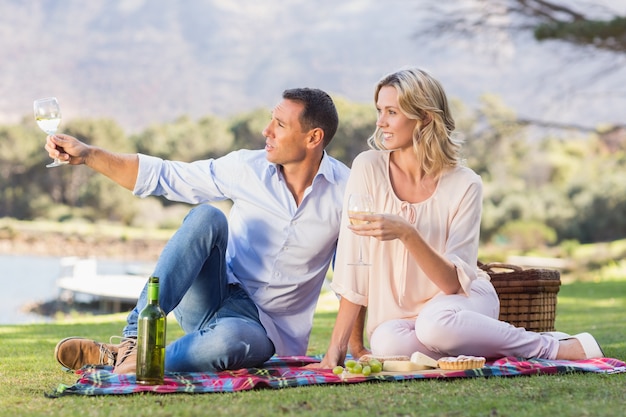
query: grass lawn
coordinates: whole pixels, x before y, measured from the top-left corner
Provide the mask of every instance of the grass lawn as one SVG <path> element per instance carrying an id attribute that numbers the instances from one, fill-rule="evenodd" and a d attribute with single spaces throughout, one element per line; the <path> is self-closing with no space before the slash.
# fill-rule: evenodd
<path id="1" fill-rule="evenodd" d="M 344 415 L 433 416 L 622 416 L 626 407 L 626 373 L 613 375 L 580 374 L 503 378 L 478 378 L 451 380 L 421 380 L 393 383 L 389 382 L 291 388 L 278 390 L 262 389 L 245 392 L 218 394 L 172 394 L 166 395 L 144 394 L 121 396 L 45 398 L 44 393 L 49 392 L 60 383 L 71 384 L 77 379 L 74 374 L 63 372 L 53 357 L 54 345 L 65 336 L 79 335 L 105 340 L 121 331 L 124 321 L 124 314 L 81 319 L 73 322 L 35 325 L 0 326 L 0 416 L 194 416 L 198 415 L 235 416 L 305 415 L 310 416 Z M 580 282 L 563 285 L 558 298 L 556 328 L 569 333 L 589 331 L 596 336 L 607 356 L 626 361 L 626 337 L 624 324 L 626 317 L 626 278 L 596 282 Z M 332 309 L 320 309 L 316 315 L 309 354 L 324 353 L 336 314 Z M 170 319 L 167 338 L 179 337 L 181 333 L 176 323 Z"/>

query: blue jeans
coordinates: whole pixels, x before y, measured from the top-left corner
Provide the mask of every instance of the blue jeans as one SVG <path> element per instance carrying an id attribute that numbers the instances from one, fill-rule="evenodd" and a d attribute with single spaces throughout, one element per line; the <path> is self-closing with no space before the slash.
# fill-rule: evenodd
<path id="1" fill-rule="evenodd" d="M 201 205 L 191 210 L 180 228 L 165 246 L 155 268 L 154 275 L 160 278 L 159 303 L 166 313 L 173 312 L 185 335 L 166 346 L 166 370 L 195 372 L 245 368 L 259 366 L 275 353 L 275 349 L 260 321 L 257 308 L 243 288 L 235 284 L 228 284 L 227 280 L 225 255 L 228 237 L 227 219 L 221 211 L 209 205 Z M 129 313 L 123 335 L 128 337 L 137 335 L 137 314 L 147 304 L 147 287 L 143 288 L 136 307 Z"/>

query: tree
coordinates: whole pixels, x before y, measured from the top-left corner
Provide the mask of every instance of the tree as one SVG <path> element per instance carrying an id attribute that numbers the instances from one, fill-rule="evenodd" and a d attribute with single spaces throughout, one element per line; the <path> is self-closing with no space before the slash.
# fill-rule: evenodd
<path id="1" fill-rule="evenodd" d="M 604 77 L 625 71 L 623 59 L 626 55 L 626 17 L 618 15 L 616 11 L 609 8 L 596 5 L 590 1 L 579 1 L 574 4 L 568 0 L 455 0 L 447 2 L 433 2 L 426 8 L 432 18 L 426 19 L 432 23 L 416 34 L 435 40 L 460 39 L 472 48 L 488 47 L 497 54 L 505 43 L 516 37 L 531 33 L 537 42 L 557 41 L 573 46 L 577 56 L 564 60 L 563 71 L 567 71 L 572 68 L 576 69 L 575 60 L 598 62 L 595 72 L 584 81 L 587 86 Z M 547 120 L 518 119 L 515 123 L 562 129 L 574 129 L 598 133 L 602 133 L 605 128 L 580 124 L 562 124 Z M 598 59 L 607 55 L 613 59 Z M 621 120 L 615 122 L 616 127 L 620 125 Z M 616 92 L 603 92 L 608 95 Z"/>
<path id="2" fill-rule="evenodd" d="M 499 98 L 493 95 L 487 94 L 481 97 L 479 108 L 474 112 L 468 112 L 466 107 L 455 101 L 453 107 L 457 124 L 457 129 L 466 139 L 463 148 L 463 154 L 467 161 L 467 164 L 486 180 L 499 184 L 506 184 L 510 188 L 523 174 L 524 166 L 522 162 L 527 151 L 526 130 L 515 123 L 516 115 L 514 111 L 506 106 Z"/>
<path id="3" fill-rule="evenodd" d="M 368 149 L 367 140 L 373 134 L 376 124 L 376 113 L 374 103 L 368 105 L 349 102 L 342 98 L 335 97 L 334 99 L 339 116 L 339 125 L 336 134 L 328 148 L 328 152 L 334 157 L 340 160 L 349 166 L 356 155 L 364 150 Z"/>
<path id="4" fill-rule="evenodd" d="M 40 129 L 36 127 L 31 117 L 22 121 L 21 125 L 0 126 L 0 169 L 0 216 L 11 216 L 21 218 L 27 218 L 33 213 L 29 204 L 28 195 L 36 195 L 39 191 L 40 183 L 34 182 L 33 168 L 38 166 L 43 172 L 45 163 L 43 148 L 45 141 L 45 135 Z"/>
<path id="5" fill-rule="evenodd" d="M 130 139 L 136 146 L 138 152 L 167 159 L 188 162 L 199 159 L 214 157 L 221 154 L 231 147 L 233 140 L 233 135 L 229 130 L 226 122 L 216 117 L 207 116 L 196 122 L 183 115 L 172 123 L 165 123 L 152 126 Z"/>
<path id="6" fill-rule="evenodd" d="M 626 52 L 626 17 L 617 15 L 616 11 L 594 5 L 593 2 L 580 2 L 574 6 L 570 1 L 524 0 L 466 0 L 440 3 L 430 6 L 434 16 L 440 16 L 423 33 L 450 33 L 467 37 L 488 36 L 519 33 L 525 31 L 532 31 L 537 41 L 559 40 L 579 46 L 609 51 L 622 54 Z"/>
<path id="7" fill-rule="evenodd" d="M 236 116 L 230 122 L 230 129 L 234 136 L 234 140 L 233 145 L 235 149 L 262 149 L 265 145 L 265 139 L 262 134 L 262 132 L 269 122 L 271 113 L 268 109 L 261 108 Z"/>

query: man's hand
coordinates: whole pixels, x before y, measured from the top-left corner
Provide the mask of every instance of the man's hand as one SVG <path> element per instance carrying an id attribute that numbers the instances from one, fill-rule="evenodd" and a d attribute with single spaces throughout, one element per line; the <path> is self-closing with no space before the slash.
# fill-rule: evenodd
<path id="1" fill-rule="evenodd" d="M 123 154 L 110 152 L 102 148 L 86 144 L 71 136 L 63 134 L 47 136 L 45 148 L 51 158 L 56 158 L 62 161 L 68 161 L 72 165 L 79 165 L 83 164 L 115 181 L 118 184 L 131 191 L 134 189 L 138 174 L 139 164 L 139 159 L 137 154 Z"/>
<path id="2" fill-rule="evenodd" d="M 81 142 L 77 139 L 71 136 L 63 134 L 58 134 L 56 135 L 51 135 L 47 137 L 45 148 L 48 152 L 49 156 L 54 159 L 58 159 L 62 161 L 69 161 L 70 164 L 75 165 L 85 164 L 85 159 L 89 152 L 89 146 Z"/>

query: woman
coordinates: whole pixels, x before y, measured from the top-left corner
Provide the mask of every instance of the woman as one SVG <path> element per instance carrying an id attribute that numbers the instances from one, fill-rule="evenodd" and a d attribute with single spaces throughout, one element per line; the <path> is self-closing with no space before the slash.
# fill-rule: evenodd
<path id="1" fill-rule="evenodd" d="M 352 215 L 355 225 L 350 225 L 345 202 L 332 288 L 340 297 L 340 306 L 327 353 L 318 367 L 330 368 L 343 363 L 353 329 L 362 307 L 367 306 L 367 333 L 372 354 L 385 356 L 394 355 L 409 356 L 417 350 L 435 359 L 445 356 L 470 355 L 494 358 L 509 356 L 572 360 L 604 356 L 594 337 L 586 333 L 575 336 L 533 333 L 498 320 L 499 300 L 487 274 L 477 268 L 477 259 L 482 202 L 482 183 L 480 177 L 467 167 L 461 166 L 459 154 L 461 142 L 452 136 L 455 125 L 441 84 L 422 69 L 410 68 L 387 75 L 376 86 L 375 99 L 378 115 L 375 131 L 369 142 L 371 148 L 354 159 L 345 197 L 353 193 L 371 194 L 374 201 L 374 214 Z M 359 244 L 363 245 L 365 260 L 371 266 L 353 266 L 359 252 Z"/>

